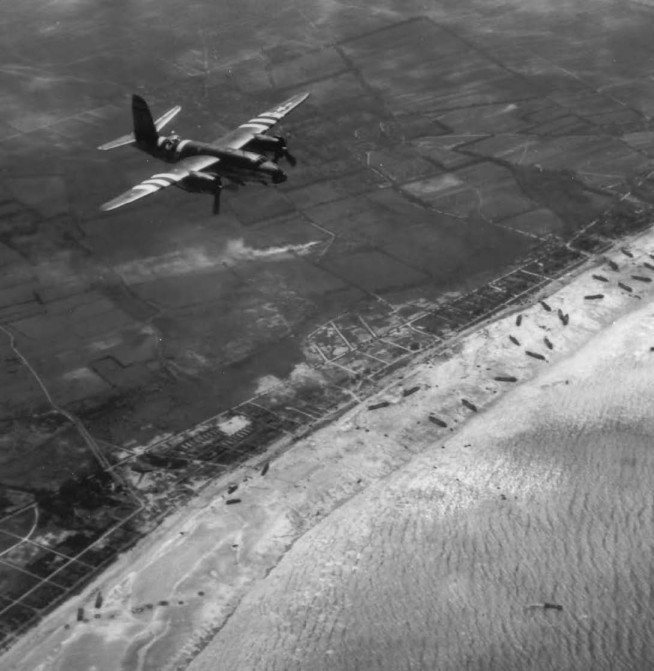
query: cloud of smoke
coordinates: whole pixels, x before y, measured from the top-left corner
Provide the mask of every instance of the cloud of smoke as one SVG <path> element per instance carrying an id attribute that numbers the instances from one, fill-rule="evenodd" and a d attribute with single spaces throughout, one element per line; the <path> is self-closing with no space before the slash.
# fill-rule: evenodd
<path id="1" fill-rule="evenodd" d="M 295 365 L 287 378 L 283 379 L 273 375 L 262 376 L 258 381 L 255 394 L 269 393 L 271 397 L 279 400 L 292 399 L 294 395 L 305 389 L 325 386 L 326 381 L 322 373 L 303 362 Z"/>
<path id="2" fill-rule="evenodd" d="M 303 244 L 258 248 L 247 245 L 241 238 L 229 240 L 222 250 L 211 253 L 202 247 L 192 247 L 158 256 L 139 259 L 116 266 L 114 270 L 128 283 L 135 283 L 188 274 L 207 272 L 218 269 L 226 264 L 233 265 L 260 260 L 275 262 L 310 253 L 320 241 L 314 241 Z"/>
<path id="3" fill-rule="evenodd" d="M 223 261 L 244 261 L 261 259 L 280 260 L 291 258 L 293 256 L 307 254 L 320 242 L 314 241 L 304 244 L 279 246 L 259 249 L 246 245 L 242 239 L 235 239 L 228 241 L 225 249 Z"/>

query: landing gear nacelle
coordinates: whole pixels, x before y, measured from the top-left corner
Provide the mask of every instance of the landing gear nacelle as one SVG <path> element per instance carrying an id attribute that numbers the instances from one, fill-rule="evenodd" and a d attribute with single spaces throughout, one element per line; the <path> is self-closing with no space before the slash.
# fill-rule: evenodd
<path id="1" fill-rule="evenodd" d="M 187 191 L 194 193 L 207 193 L 213 195 L 213 213 L 217 215 L 220 211 L 221 193 L 223 186 L 220 176 L 214 173 L 196 172 L 192 172 L 183 182 L 180 187 Z"/>
<path id="2" fill-rule="evenodd" d="M 215 194 L 221 187 L 221 182 L 218 176 L 210 173 L 196 172 L 189 175 L 181 186 L 185 190 L 194 193 L 206 193 Z"/>

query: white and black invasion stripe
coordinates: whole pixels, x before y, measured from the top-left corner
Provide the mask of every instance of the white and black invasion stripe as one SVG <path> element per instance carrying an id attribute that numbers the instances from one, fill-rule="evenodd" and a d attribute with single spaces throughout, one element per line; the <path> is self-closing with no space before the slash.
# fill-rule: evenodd
<path id="1" fill-rule="evenodd" d="M 277 121 L 285 115 L 273 111 L 269 111 L 261 114 L 260 117 L 268 117 L 273 118 L 275 122 Z"/>
<path id="2" fill-rule="evenodd" d="M 241 125 L 240 128 L 251 128 L 260 133 L 268 130 L 279 121 L 281 115 L 271 112 L 265 112 Z"/>
<path id="3" fill-rule="evenodd" d="M 148 192 L 152 192 L 175 184 L 180 180 L 180 176 L 170 173 L 160 173 L 154 175 L 150 178 L 142 182 L 134 188 L 137 189 L 147 189 Z"/>

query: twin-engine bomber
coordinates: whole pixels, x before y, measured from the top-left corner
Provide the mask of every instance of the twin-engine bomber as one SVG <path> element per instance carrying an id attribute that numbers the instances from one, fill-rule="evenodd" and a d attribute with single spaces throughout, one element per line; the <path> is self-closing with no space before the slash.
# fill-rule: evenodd
<path id="1" fill-rule="evenodd" d="M 213 212 L 218 215 L 220 208 L 220 198 L 224 178 L 235 186 L 253 182 L 265 184 L 286 182 L 287 176 L 277 163 L 283 158 L 295 166 L 296 160 L 289 152 L 284 137 L 265 134 L 291 111 L 307 99 L 310 93 L 303 93 L 292 97 L 279 105 L 253 118 L 214 142 L 208 143 L 182 139 L 177 135 L 162 136 L 158 132 L 171 121 L 181 110 L 180 106 L 173 107 L 154 122 L 147 103 L 138 95 L 132 95 L 133 132 L 100 146 L 99 150 L 107 150 L 131 144 L 151 156 L 176 165 L 168 171 L 155 174 L 124 193 L 101 206 L 105 211 L 114 209 L 135 201 L 172 185 L 194 193 L 209 193 L 214 195 Z"/>

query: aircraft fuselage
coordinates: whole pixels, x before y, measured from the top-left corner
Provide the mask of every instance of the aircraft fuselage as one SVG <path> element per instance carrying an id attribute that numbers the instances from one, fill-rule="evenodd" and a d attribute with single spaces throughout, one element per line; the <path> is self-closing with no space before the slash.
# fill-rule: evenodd
<path id="1" fill-rule="evenodd" d="M 187 139 L 183 140 L 175 136 L 160 136 L 155 147 L 138 146 L 144 151 L 154 157 L 169 163 L 175 163 L 185 158 L 202 155 L 213 156 L 221 160 L 204 174 L 226 178 L 237 183 L 257 182 L 262 183 L 281 183 L 287 180 L 287 175 L 275 162 L 264 155 L 255 152 L 225 147 Z M 205 180 L 201 177 L 196 188 L 189 188 L 193 180 L 188 179 L 177 185 L 187 190 L 200 191 L 209 190 L 209 185 L 204 186 Z"/>

